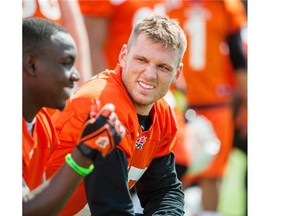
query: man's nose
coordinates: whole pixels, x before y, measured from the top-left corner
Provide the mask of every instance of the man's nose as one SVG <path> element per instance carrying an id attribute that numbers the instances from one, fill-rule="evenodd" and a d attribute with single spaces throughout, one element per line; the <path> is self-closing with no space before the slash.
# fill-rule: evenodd
<path id="1" fill-rule="evenodd" d="M 150 64 L 146 67 L 145 71 L 145 75 L 150 78 L 157 78 L 157 68 L 155 64 Z"/>
<path id="2" fill-rule="evenodd" d="M 79 81 L 80 77 L 80 75 L 76 68 L 77 67 L 73 67 L 71 75 L 70 79 L 71 77 L 71 80 L 75 81 Z"/>

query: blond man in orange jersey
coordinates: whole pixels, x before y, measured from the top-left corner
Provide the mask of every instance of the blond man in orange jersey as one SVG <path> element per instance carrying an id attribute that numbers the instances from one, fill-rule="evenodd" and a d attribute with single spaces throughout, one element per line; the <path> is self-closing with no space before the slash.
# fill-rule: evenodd
<path id="1" fill-rule="evenodd" d="M 124 0 L 120 1 L 106 0 L 78 0 L 84 19 L 89 37 L 91 57 L 94 75 L 108 68 L 114 68 L 118 61 L 118 53 L 121 49 L 123 44 L 126 43 L 130 35 L 133 25 L 140 19 L 149 16 L 153 13 L 162 15 L 166 14 L 166 10 L 165 6 L 166 0 L 141 1 L 133 0 Z M 181 122 L 183 118 L 179 112 L 177 112 L 176 119 L 178 125 L 179 125 L 177 133 L 177 144 L 174 150 L 176 161 L 176 169 L 180 179 L 182 175 L 185 171 L 188 164 L 188 160 L 186 150 L 183 141 L 185 123 Z"/>
<path id="2" fill-rule="evenodd" d="M 84 179 L 84 188 L 79 188 L 76 199 L 65 207 L 72 208 L 85 198 L 85 191 L 92 215 L 135 215 L 129 189 L 135 186 L 142 206 L 144 215 L 183 215 L 184 199 L 181 183 L 177 177 L 173 151 L 177 131 L 177 127 L 173 113 L 167 102 L 163 99 L 172 83 L 180 77 L 182 70 L 182 58 L 186 48 L 186 36 L 176 21 L 160 16 L 155 15 L 141 20 L 133 28 L 128 44 L 124 44 L 119 54 L 119 61 L 114 70 L 106 70 L 100 73 L 79 88 L 67 103 L 66 108 L 53 116 L 60 139 L 60 144 L 54 153 L 49 167 L 52 174 L 63 161 L 63 156 L 73 149 L 75 145 L 74 140 L 79 134 L 79 127 L 85 119 L 87 109 L 93 100 L 98 100 L 102 103 L 111 102 L 116 106 L 116 113 L 127 132 L 117 148 L 102 161 L 95 160 L 95 171 Z"/>

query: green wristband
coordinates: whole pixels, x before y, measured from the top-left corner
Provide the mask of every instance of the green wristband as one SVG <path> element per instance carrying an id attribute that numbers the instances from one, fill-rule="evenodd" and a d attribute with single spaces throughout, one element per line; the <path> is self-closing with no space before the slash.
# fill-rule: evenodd
<path id="1" fill-rule="evenodd" d="M 66 159 L 66 163 L 76 172 L 80 175 L 82 176 L 86 176 L 92 172 L 94 168 L 94 165 L 92 164 L 88 167 L 90 168 L 84 168 L 78 165 L 71 156 L 71 155 L 72 154 L 68 153 L 65 158 Z"/>

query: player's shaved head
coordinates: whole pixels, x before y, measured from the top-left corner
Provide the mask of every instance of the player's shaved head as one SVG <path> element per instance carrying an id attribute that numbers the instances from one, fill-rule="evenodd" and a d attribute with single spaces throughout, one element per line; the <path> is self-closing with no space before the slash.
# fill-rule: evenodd
<path id="1" fill-rule="evenodd" d="M 37 50 L 45 41 L 50 40 L 51 36 L 59 32 L 69 33 L 64 29 L 64 28 L 50 21 L 44 19 L 38 18 L 32 17 L 34 18 L 24 18 L 22 21 L 22 48 L 23 54 Z"/>

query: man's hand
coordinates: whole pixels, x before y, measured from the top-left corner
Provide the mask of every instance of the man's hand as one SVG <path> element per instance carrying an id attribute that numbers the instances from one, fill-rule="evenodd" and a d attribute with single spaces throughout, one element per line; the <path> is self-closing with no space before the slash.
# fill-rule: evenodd
<path id="1" fill-rule="evenodd" d="M 95 110 L 96 105 L 92 105 L 90 115 L 87 121 L 84 123 L 81 135 L 78 142 L 78 149 L 86 156 L 93 160 L 96 156 L 99 151 L 102 155 L 104 157 L 110 153 L 120 142 L 125 133 L 125 129 L 120 122 L 115 112 L 114 113 L 115 108 L 113 104 L 109 103 L 104 106 L 96 116 L 97 109 Z"/>

